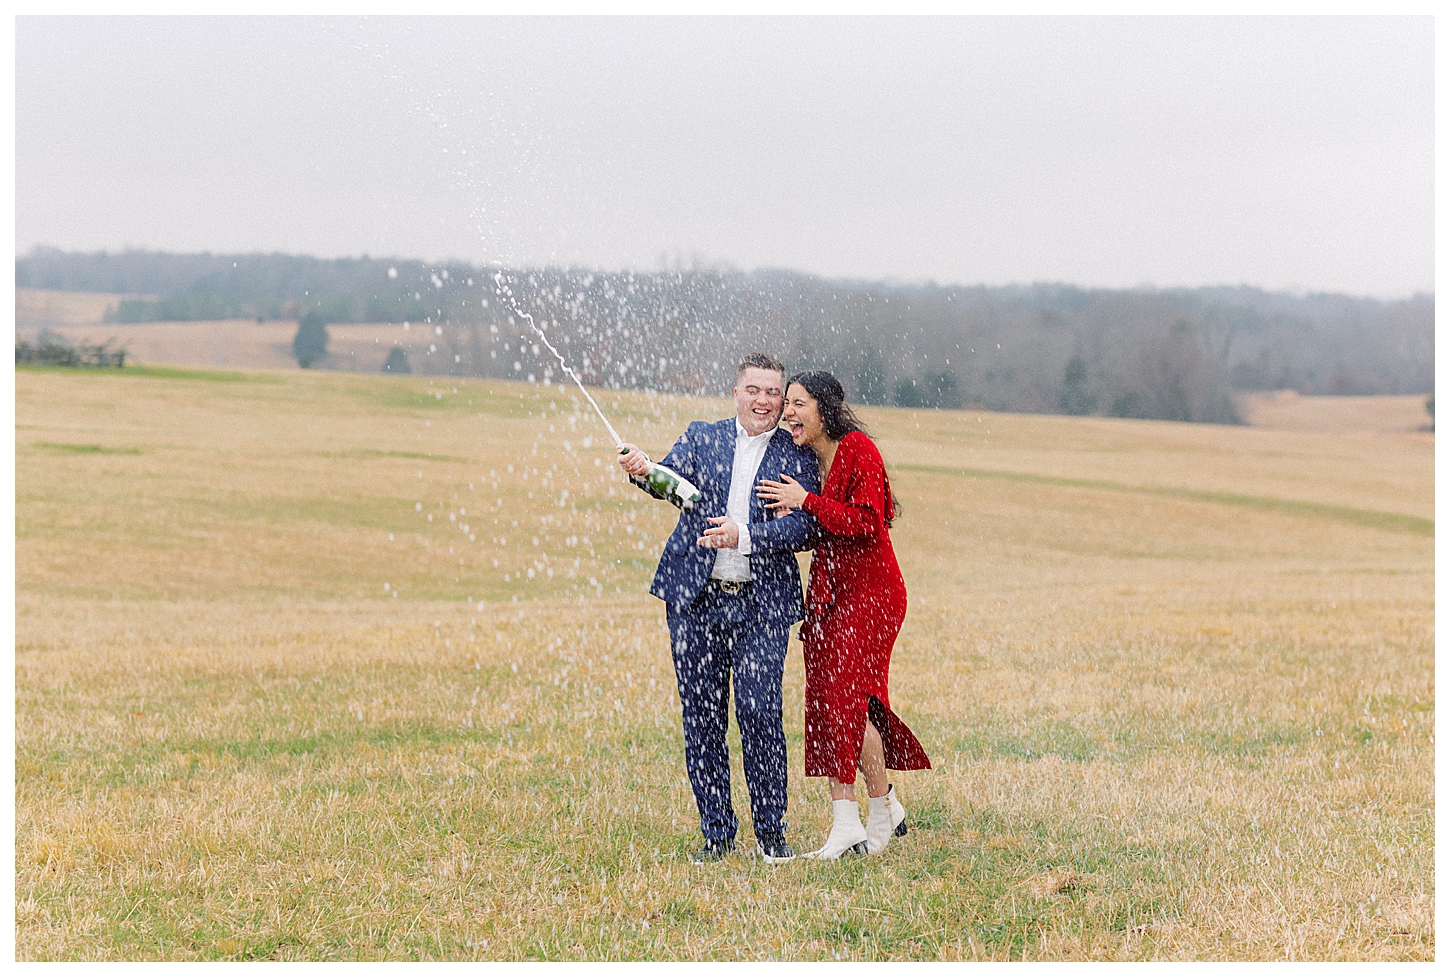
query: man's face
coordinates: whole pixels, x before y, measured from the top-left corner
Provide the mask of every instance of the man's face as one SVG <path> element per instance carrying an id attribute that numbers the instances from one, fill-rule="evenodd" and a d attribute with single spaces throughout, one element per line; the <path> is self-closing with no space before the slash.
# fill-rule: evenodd
<path id="1" fill-rule="evenodd" d="M 777 426 L 783 406 L 783 377 L 778 371 L 749 366 L 740 376 L 733 392 L 740 424 L 750 436 L 757 436 Z"/>

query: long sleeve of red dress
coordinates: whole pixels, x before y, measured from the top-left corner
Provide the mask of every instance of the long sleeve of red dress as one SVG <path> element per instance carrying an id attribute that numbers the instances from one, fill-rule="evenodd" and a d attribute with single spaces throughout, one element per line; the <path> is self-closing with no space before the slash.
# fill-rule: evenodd
<path id="1" fill-rule="evenodd" d="M 814 516 L 822 528 L 834 536 L 850 538 L 874 537 L 882 532 L 888 503 L 886 475 L 880 455 L 868 441 L 871 451 L 847 450 L 845 459 L 841 458 L 842 450 L 839 446 L 835 463 L 847 462 L 843 476 L 844 485 L 838 484 L 842 501 L 814 493 L 808 494 L 802 508 Z"/>

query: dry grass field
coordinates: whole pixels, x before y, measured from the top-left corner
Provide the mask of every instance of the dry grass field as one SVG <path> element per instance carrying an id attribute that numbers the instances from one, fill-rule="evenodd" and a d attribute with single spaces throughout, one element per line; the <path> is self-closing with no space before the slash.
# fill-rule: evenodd
<path id="1" fill-rule="evenodd" d="M 1338 433 L 1431 434 L 1431 422 L 1423 396 L 1358 397 L 1350 396 L 1301 396 L 1290 389 L 1272 392 L 1241 394 L 1239 398 L 1240 412 L 1247 424 L 1260 427 L 1331 434 Z"/>
<path id="2" fill-rule="evenodd" d="M 14 293 L 14 325 L 24 333 L 43 328 L 58 329 L 67 326 L 95 326 L 100 329 L 116 330 L 116 326 L 101 325 L 107 312 L 123 299 L 148 299 L 152 296 L 127 296 L 89 291 L 49 291 L 44 288 L 15 288 Z M 98 329 L 88 329 L 87 333 L 95 333 Z"/>
<path id="3" fill-rule="evenodd" d="M 128 350 L 128 361 L 144 365 L 172 365 L 275 370 L 297 369 L 292 347 L 297 322 L 241 319 L 199 322 L 68 324 L 52 326 L 52 331 L 73 343 L 96 343 L 110 338 Z M 317 365 L 318 369 L 379 373 L 392 345 L 402 346 L 420 373 L 427 356 L 444 354 L 428 351 L 430 335 L 424 328 L 406 330 L 399 324 L 329 324 L 329 355 Z"/>
<path id="4" fill-rule="evenodd" d="M 41 327 L 92 326 L 101 324 L 107 312 L 122 300 L 130 298 L 150 298 L 146 296 L 120 294 L 67 292 L 18 287 L 15 290 L 15 321 L 17 328 L 30 332 Z"/>
<path id="5" fill-rule="evenodd" d="M 259 323 L 252 319 L 188 322 L 106 323 L 103 316 L 123 299 L 149 298 L 145 296 L 92 293 L 78 293 L 16 288 L 16 325 L 18 332 L 31 338 L 44 327 L 72 343 L 99 343 L 109 339 L 128 350 L 128 361 L 143 365 L 173 365 L 273 370 L 295 369 L 296 363 L 291 346 L 298 327 L 295 321 L 271 320 Z M 392 345 L 402 346 L 418 372 L 447 373 L 453 351 L 448 341 L 467 342 L 452 331 L 446 339 L 425 324 L 405 329 L 402 323 L 329 324 L 329 355 L 316 366 L 326 370 L 379 373 Z M 430 358 L 445 361 L 440 368 Z"/>
<path id="6" fill-rule="evenodd" d="M 896 779 L 914 830 L 880 856 L 834 864 L 688 863 L 697 839 L 661 606 L 643 593 L 673 510 L 623 485 L 597 423 L 568 391 L 504 383 L 330 373 L 127 368 L 123 373 L 22 370 L 16 375 L 16 946 L 19 959 L 1433 959 L 1433 436 L 1415 432 L 1407 397 L 1327 405 L 1372 421 L 1237 428 L 963 412 L 866 411 L 906 508 L 895 534 L 912 601 L 892 673 L 893 701 L 932 753 L 936 769 Z M 617 392 L 601 398 L 621 431 L 660 452 L 690 418 L 728 416 L 726 402 Z M 813 848 L 829 827 L 825 786 L 801 778 L 801 660 L 794 643 L 785 676 L 793 842 Z M 736 808 L 750 829 L 737 765 Z"/>

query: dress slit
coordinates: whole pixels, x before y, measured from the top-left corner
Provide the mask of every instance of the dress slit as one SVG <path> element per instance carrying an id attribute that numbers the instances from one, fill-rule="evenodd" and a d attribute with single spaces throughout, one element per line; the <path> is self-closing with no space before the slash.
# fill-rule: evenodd
<path id="1" fill-rule="evenodd" d="M 868 718 L 881 737 L 886 768 L 892 770 L 931 769 L 930 761 L 924 749 L 906 724 L 877 696 L 870 695 L 867 704 Z"/>

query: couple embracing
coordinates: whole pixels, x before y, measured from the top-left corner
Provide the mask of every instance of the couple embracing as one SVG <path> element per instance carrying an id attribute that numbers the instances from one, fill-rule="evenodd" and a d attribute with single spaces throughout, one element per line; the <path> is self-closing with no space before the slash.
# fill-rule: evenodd
<path id="1" fill-rule="evenodd" d="M 705 840 L 695 862 L 718 861 L 734 849 L 737 824 L 732 805 L 726 732 L 732 682 L 757 851 L 768 863 L 788 862 L 796 856 L 786 838 L 787 770 L 781 684 L 791 625 L 802 621 L 805 673 L 805 776 L 829 778 L 834 824 L 823 845 L 803 857 L 822 859 L 878 852 L 906 831 L 905 812 L 885 771 L 930 768 L 930 761 L 912 733 L 889 708 L 887 684 L 891 650 L 906 614 L 906 589 L 888 534 L 896 506 L 880 453 L 848 406 L 839 382 L 829 373 L 814 370 L 787 379 L 779 360 L 754 352 L 740 362 L 734 394 L 737 417 L 716 422 L 693 421 L 661 462 L 697 486 L 702 496 L 692 510 L 683 512 L 663 551 L 650 592 L 665 601 L 683 720 L 686 764 Z M 638 486 L 654 495 L 644 478 L 653 463 L 639 448 L 630 444 L 618 463 Z M 795 551 L 815 550 L 804 602 Z M 865 779 L 870 810 L 864 826 L 854 791 L 858 768 Z"/>

